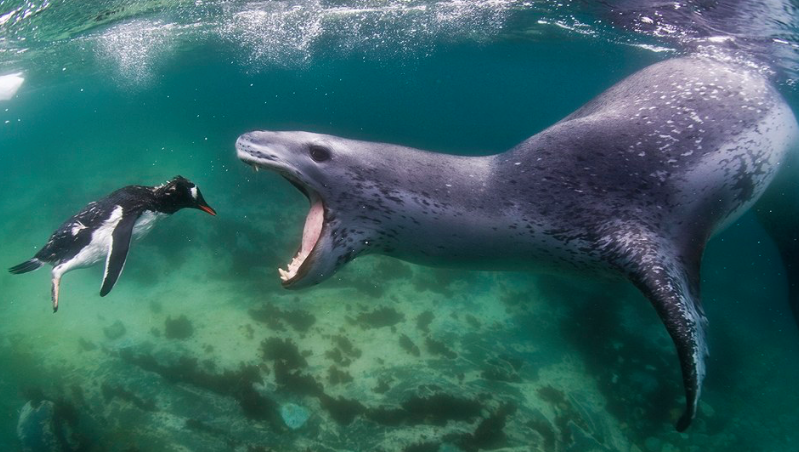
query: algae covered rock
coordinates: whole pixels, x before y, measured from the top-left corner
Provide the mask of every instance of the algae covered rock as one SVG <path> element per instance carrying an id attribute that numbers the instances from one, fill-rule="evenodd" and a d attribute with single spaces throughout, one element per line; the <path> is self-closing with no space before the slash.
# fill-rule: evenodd
<path id="1" fill-rule="evenodd" d="M 124 325 L 121 321 L 117 320 L 114 323 L 107 327 L 103 328 L 104 335 L 111 340 L 115 340 L 122 337 L 126 334 L 126 329 Z"/>
<path id="2" fill-rule="evenodd" d="M 303 426 L 309 418 L 311 413 L 305 407 L 292 403 L 285 403 L 280 408 L 280 414 L 286 426 L 293 430 L 297 430 Z"/>
<path id="3" fill-rule="evenodd" d="M 77 422 L 70 407 L 62 402 L 53 402 L 49 400 L 34 399 L 26 403 L 21 410 L 17 426 L 17 436 L 20 442 L 22 452 L 69 452 L 83 450 L 87 450 L 87 445 L 76 430 Z"/>
<path id="4" fill-rule="evenodd" d="M 55 411 L 53 402 L 47 401 L 41 401 L 36 403 L 28 401 L 22 408 L 17 426 L 17 435 L 21 443 L 23 451 L 47 451 L 61 451 L 54 430 L 54 415 Z"/>

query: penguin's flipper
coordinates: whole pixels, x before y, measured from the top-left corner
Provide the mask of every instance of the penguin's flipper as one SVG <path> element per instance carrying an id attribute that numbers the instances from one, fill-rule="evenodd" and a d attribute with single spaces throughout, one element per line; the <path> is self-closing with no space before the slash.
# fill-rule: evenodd
<path id="1" fill-rule="evenodd" d="M 689 251 L 681 253 L 665 239 L 649 233 L 638 231 L 628 231 L 615 238 L 615 246 L 609 247 L 612 258 L 625 273 L 629 280 L 649 299 L 674 342 L 681 367 L 687 407 L 675 426 L 678 431 L 684 431 L 695 417 L 700 396 L 702 383 L 706 373 L 705 359 L 708 354 L 706 340 L 706 319 L 700 303 L 699 292 L 699 266 L 704 245 L 695 242 Z"/>
<path id="2" fill-rule="evenodd" d="M 132 236 L 133 227 L 137 219 L 137 215 L 124 215 L 117 224 L 112 234 L 112 242 L 107 256 L 103 280 L 100 292 L 100 296 L 105 296 L 111 291 L 118 279 L 124 267 L 129 249 Z"/>

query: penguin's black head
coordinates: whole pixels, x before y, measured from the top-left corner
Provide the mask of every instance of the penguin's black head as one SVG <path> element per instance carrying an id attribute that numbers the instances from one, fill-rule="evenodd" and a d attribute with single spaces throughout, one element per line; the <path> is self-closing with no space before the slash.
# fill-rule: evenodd
<path id="1" fill-rule="evenodd" d="M 215 210 L 208 205 L 204 199 L 198 187 L 194 183 L 179 175 L 173 178 L 163 185 L 156 189 L 161 194 L 163 207 L 161 210 L 167 213 L 173 213 L 183 208 L 194 208 L 202 210 L 212 215 L 216 215 Z"/>

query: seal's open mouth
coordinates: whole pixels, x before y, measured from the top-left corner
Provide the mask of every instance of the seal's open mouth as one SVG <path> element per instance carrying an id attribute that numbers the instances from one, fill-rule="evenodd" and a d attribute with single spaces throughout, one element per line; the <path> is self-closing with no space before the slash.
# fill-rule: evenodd
<path id="1" fill-rule="evenodd" d="M 321 197 L 316 193 L 288 177 L 284 175 L 292 184 L 296 186 L 308 197 L 310 204 L 310 209 L 307 215 L 304 225 L 301 244 L 297 252 L 292 260 L 288 265 L 286 269 L 279 268 L 278 270 L 283 285 L 287 286 L 304 276 L 312 265 L 314 258 L 312 254 L 322 234 L 324 223 L 324 217 L 325 209 Z"/>
<path id="2" fill-rule="evenodd" d="M 305 282 L 315 283 L 317 278 L 325 275 L 315 275 L 314 272 L 326 273 L 319 269 L 323 267 L 324 251 L 320 245 L 326 233 L 326 218 L 329 218 L 326 205 L 320 193 L 313 189 L 297 167 L 291 163 L 294 159 L 290 146 L 291 142 L 281 138 L 284 133 L 260 131 L 248 133 L 239 137 L 236 144 L 238 158 L 255 170 L 267 169 L 281 175 L 305 195 L 309 201 L 310 207 L 304 224 L 301 242 L 299 248 L 287 266 L 278 270 L 284 288 L 303 287 Z"/>

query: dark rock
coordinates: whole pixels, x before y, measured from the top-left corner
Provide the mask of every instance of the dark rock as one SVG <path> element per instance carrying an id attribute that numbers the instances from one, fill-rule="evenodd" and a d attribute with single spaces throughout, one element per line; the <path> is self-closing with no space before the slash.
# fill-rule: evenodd
<path id="1" fill-rule="evenodd" d="M 385 377 L 387 378 L 379 378 L 378 383 L 378 384 L 373 390 L 375 393 L 382 394 L 386 393 L 390 388 L 390 383 L 393 382 L 393 379 L 389 377 Z"/>
<path id="2" fill-rule="evenodd" d="M 481 421 L 473 433 L 456 435 L 448 439 L 463 449 L 468 452 L 483 450 L 489 450 L 498 449 L 504 446 L 506 441 L 506 436 L 504 432 L 507 418 L 516 412 L 517 408 L 513 403 L 507 403 L 500 406 L 497 411 Z"/>
<path id="3" fill-rule="evenodd" d="M 347 355 L 354 358 L 358 358 L 362 355 L 361 349 L 355 348 L 348 338 L 344 336 L 334 336 L 333 338 L 336 345 Z"/>
<path id="4" fill-rule="evenodd" d="M 65 452 L 90 450 L 89 442 L 85 436 L 79 429 L 79 415 L 75 405 L 64 399 L 60 398 L 54 401 L 38 399 L 29 401 L 21 408 L 17 426 L 17 435 L 23 452 Z"/>
<path id="5" fill-rule="evenodd" d="M 303 310 L 288 310 L 284 311 L 275 306 L 270 303 L 264 303 L 261 307 L 248 310 L 251 319 L 264 323 L 272 330 L 283 331 L 284 327 L 282 322 L 286 322 L 290 326 L 296 331 L 301 332 L 306 332 L 315 323 L 316 319 L 313 315 Z"/>
<path id="6" fill-rule="evenodd" d="M 549 385 L 544 387 L 539 388 L 536 392 L 541 399 L 553 405 L 560 405 L 565 404 L 566 400 L 564 392 L 553 387 Z"/>
<path id="7" fill-rule="evenodd" d="M 345 384 L 353 381 L 353 377 L 347 372 L 340 370 L 335 366 L 331 366 L 328 370 L 328 382 L 332 385 Z"/>
<path id="8" fill-rule="evenodd" d="M 532 429 L 540 436 L 543 443 L 543 449 L 548 451 L 551 450 L 555 450 L 556 434 L 552 426 L 542 415 L 536 418 L 527 422 L 526 426 Z"/>
<path id="9" fill-rule="evenodd" d="M 172 319 L 170 315 L 165 321 L 165 337 L 171 339 L 187 339 L 193 335 L 193 325 L 183 314 L 176 319 Z"/>
<path id="10" fill-rule="evenodd" d="M 415 356 L 420 356 L 420 350 L 406 334 L 402 334 L 399 339 L 399 343 L 402 348 L 409 353 Z"/>
<path id="11" fill-rule="evenodd" d="M 470 314 L 466 314 L 466 319 L 470 326 L 475 329 L 479 329 L 481 326 L 481 322 L 474 316 Z"/>
<path id="12" fill-rule="evenodd" d="M 289 339 L 269 338 L 262 341 L 261 345 L 262 355 L 265 360 L 276 361 L 282 361 L 288 369 L 295 369 L 307 367 L 307 362 L 302 355 L 294 342 Z"/>
<path id="13" fill-rule="evenodd" d="M 151 355 L 143 354 L 134 354 L 130 349 L 123 349 L 118 353 L 121 359 L 146 371 L 157 373 L 167 381 L 173 383 L 183 383 L 199 387 L 224 396 L 229 396 L 237 400 L 245 416 L 252 419 L 267 420 L 274 426 L 278 425 L 277 403 L 255 390 L 254 385 L 263 382 L 259 368 L 255 366 L 242 364 L 238 371 L 228 370 L 218 374 L 209 373 L 200 368 L 197 359 L 185 356 L 179 357 L 175 362 L 164 364 Z"/>
<path id="14" fill-rule="evenodd" d="M 94 343 L 81 337 L 78 341 L 81 350 L 84 351 L 92 351 L 96 349 L 97 347 Z"/>
<path id="15" fill-rule="evenodd" d="M 425 311 L 419 315 L 416 319 L 417 324 L 417 328 L 426 333 L 430 333 L 429 326 L 434 318 L 433 312 L 429 311 Z"/>
<path id="16" fill-rule="evenodd" d="M 37 403 L 28 402 L 24 405 L 20 412 L 17 428 L 17 435 L 22 446 L 22 450 L 28 452 L 60 452 L 61 450 L 53 426 L 54 422 L 55 410 L 53 402 L 47 401 L 41 401 Z"/>
<path id="17" fill-rule="evenodd" d="M 441 444 L 436 442 L 425 442 L 411 445 L 404 448 L 401 452 L 439 452 Z"/>
<path id="18" fill-rule="evenodd" d="M 442 356 L 448 359 L 456 359 L 458 355 L 450 348 L 443 342 L 428 337 L 425 344 L 429 352 L 436 355 Z"/>
<path id="19" fill-rule="evenodd" d="M 344 357 L 340 349 L 336 348 L 326 352 L 325 355 L 328 358 L 332 360 L 337 364 L 345 367 L 351 365 L 351 360 Z"/>
<path id="20" fill-rule="evenodd" d="M 275 381 L 280 389 L 299 395 L 316 396 L 320 396 L 324 395 L 324 390 L 323 385 L 315 380 L 311 375 L 303 374 L 297 368 L 292 368 L 284 361 L 279 361 L 274 362 Z"/>
<path id="21" fill-rule="evenodd" d="M 108 339 L 113 340 L 120 338 L 126 334 L 126 329 L 124 325 L 123 325 L 121 321 L 117 320 L 111 325 L 103 329 L 104 334 Z"/>
<path id="22" fill-rule="evenodd" d="M 325 394 L 322 394 L 319 399 L 322 406 L 331 416 L 336 422 L 342 425 L 349 425 L 356 417 L 365 413 L 366 411 L 366 407 L 356 400 L 346 399 L 341 397 L 337 398 L 334 398 Z"/>
<path id="23" fill-rule="evenodd" d="M 364 312 L 358 315 L 356 320 L 362 327 L 371 328 L 390 327 L 404 320 L 404 314 L 401 313 L 390 307 L 382 307 L 369 312 Z"/>
<path id="24" fill-rule="evenodd" d="M 411 423 L 429 423 L 435 425 L 445 425 L 447 421 L 453 420 L 466 421 L 479 417 L 483 407 L 481 403 L 475 400 L 461 398 L 447 394 L 436 394 L 429 397 L 413 397 L 401 404 L 402 408 L 409 413 Z"/>

